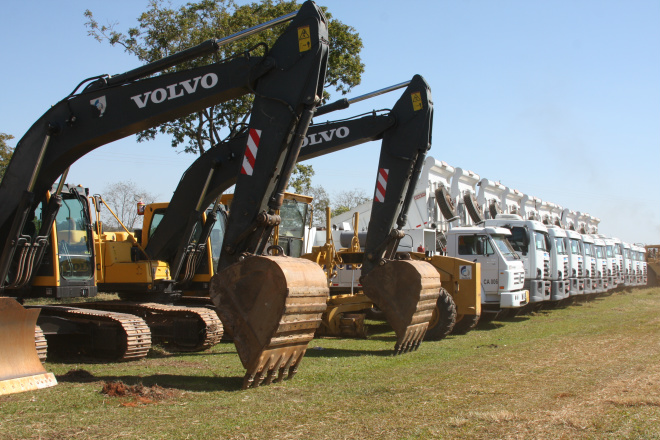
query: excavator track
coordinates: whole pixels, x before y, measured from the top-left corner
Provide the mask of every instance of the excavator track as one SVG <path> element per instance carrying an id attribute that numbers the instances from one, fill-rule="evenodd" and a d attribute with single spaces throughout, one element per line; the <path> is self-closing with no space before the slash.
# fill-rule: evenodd
<path id="1" fill-rule="evenodd" d="M 422 261 L 400 260 L 389 260 L 376 267 L 361 279 L 364 292 L 384 313 L 387 320 L 396 333 L 397 339 L 395 346 L 395 355 L 417 349 L 423 340 L 440 294 L 441 284 L 440 277 L 436 269 L 428 263 Z"/>
<path id="2" fill-rule="evenodd" d="M 216 312 L 208 308 L 171 305 L 156 303 L 141 303 L 126 301 L 102 301 L 77 304 L 74 306 L 79 307 L 126 313 L 138 316 L 145 320 L 151 331 L 152 342 L 164 345 L 170 350 L 181 351 L 200 351 L 205 350 L 219 343 L 223 335 L 223 326 Z"/>
<path id="3" fill-rule="evenodd" d="M 39 359 L 42 363 L 46 361 L 48 348 L 47 341 L 45 336 L 40 326 L 36 325 L 35 328 L 35 343 L 37 354 Z"/>
<path id="4" fill-rule="evenodd" d="M 329 291 L 324 272 L 317 264 L 307 260 L 282 256 L 253 256 L 227 267 L 212 278 L 210 292 L 224 325 L 231 331 L 241 361 L 246 370 L 243 385 L 244 389 L 292 378 L 296 373 L 307 348 L 321 322 L 321 317 L 326 308 Z"/>
<path id="5" fill-rule="evenodd" d="M 68 320 L 85 327 L 89 331 L 82 340 L 81 344 L 77 348 L 82 354 L 97 358 L 105 359 L 119 362 L 137 360 L 145 357 L 151 347 L 151 334 L 145 321 L 140 317 L 124 313 L 119 313 L 75 307 L 48 305 L 35 307 L 41 309 L 41 315 L 44 319 L 53 318 Z"/>

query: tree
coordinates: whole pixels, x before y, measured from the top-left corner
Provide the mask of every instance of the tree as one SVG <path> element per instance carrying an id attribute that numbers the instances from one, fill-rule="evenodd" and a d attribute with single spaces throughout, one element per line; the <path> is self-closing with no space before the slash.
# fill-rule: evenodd
<path id="1" fill-rule="evenodd" d="M 138 19 L 138 27 L 128 29 L 126 33 L 115 31 L 115 24 L 101 25 L 95 20 L 91 11 L 86 11 L 88 34 L 101 42 L 106 41 L 113 45 L 119 45 L 146 63 L 155 61 L 213 38 L 221 38 L 296 10 L 300 7 L 294 0 L 285 1 L 264 0 L 240 6 L 233 0 L 201 0 L 173 9 L 161 0 L 152 0 L 146 12 L 142 13 Z M 141 132 L 137 136 L 138 141 L 152 140 L 159 133 L 171 135 L 171 147 L 183 147 L 186 152 L 203 154 L 209 144 L 220 142 L 218 132 L 224 128 L 232 128 L 246 123 L 251 107 L 253 96 L 244 96 Z M 329 22 L 330 36 L 330 55 L 325 87 L 345 94 L 360 82 L 364 68 L 359 55 L 363 44 L 355 29 L 336 20 L 324 9 Z M 219 52 L 173 67 L 167 71 L 178 71 L 215 62 L 246 51 L 257 54 L 264 48 L 257 43 L 264 42 L 270 47 L 288 24 L 284 24 L 220 48 Z M 329 98 L 329 93 L 324 91 L 325 100 Z"/>
<path id="2" fill-rule="evenodd" d="M 315 173 L 311 165 L 296 164 L 296 166 L 292 173 L 287 190 L 292 191 L 297 194 L 304 194 L 308 195 L 311 188 L 311 180 Z"/>
<path id="3" fill-rule="evenodd" d="M 320 186 L 311 186 L 305 194 L 313 197 L 312 207 L 313 209 L 313 226 L 322 227 L 326 226 L 326 215 L 325 210 L 327 206 L 330 206 L 330 198 L 324 188 Z"/>
<path id="4" fill-rule="evenodd" d="M 333 206 L 335 207 L 332 212 L 333 217 L 348 211 L 370 200 L 371 200 L 363 189 L 356 189 L 350 190 L 345 190 L 338 193 L 333 197 Z"/>
<path id="5" fill-rule="evenodd" d="M 14 151 L 15 150 L 7 145 L 6 141 L 10 140 L 14 138 L 14 136 L 0 132 L 0 182 L 3 177 Z"/>
<path id="6" fill-rule="evenodd" d="M 149 193 L 145 189 L 138 187 L 132 180 L 110 184 L 105 189 L 103 198 L 122 223 L 130 230 L 141 227 L 142 217 L 137 215 L 137 202 L 141 201 L 146 204 L 153 203 L 157 197 Z M 105 230 L 114 231 L 122 231 L 123 229 L 112 214 L 102 208 L 101 215 Z"/>

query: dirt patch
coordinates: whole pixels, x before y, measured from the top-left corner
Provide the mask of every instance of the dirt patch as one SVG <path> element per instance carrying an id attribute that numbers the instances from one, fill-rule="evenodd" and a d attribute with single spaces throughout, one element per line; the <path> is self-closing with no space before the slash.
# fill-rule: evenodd
<path id="1" fill-rule="evenodd" d="M 57 375 L 56 379 L 60 382 L 87 383 L 94 382 L 99 380 L 91 373 L 86 370 L 82 369 L 73 369 L 62 375 Z"/>
<path id="2" fill-rule="evenodd" d="M 120 381 L 112 381 L 110 382 L 104 382 L 102 388 L 101 393 L 111 397 L 125 398 L 132 399 L 120 403 L 123 406 L 132 407 L 142 405 L 152 404 L 161 401 L 174 398 L 181 394 L 180 392 L 172 389 L 161 387 L 157 385 L 150 386 L 146 386 L 140 383 L 136 385 L 127 385 Z"/>

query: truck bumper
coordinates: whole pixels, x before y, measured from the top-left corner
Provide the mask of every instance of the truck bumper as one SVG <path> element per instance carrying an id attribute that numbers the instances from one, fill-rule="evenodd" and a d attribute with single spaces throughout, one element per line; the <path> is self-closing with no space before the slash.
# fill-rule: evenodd
<path id="1" fill-rule="evenodd" d="M 525 289 L 529 290 L 530 300 L 529 298 L 530 303 L 542 302 L 543 301 L 550 300 L 550 282 L 545 280 L 536 280 L 525 280 L 524 290 Z"/>
<path id="2" fill-rule="evenodd" d="M 528 304 L 530 300 L 530 294 L 528 290 L 520 290 L 522 291 L 500 293 L 500 308 L 518 308 L 524 306 Z"/>
<path id="3" fill-rule="evenodd" d="M 585 279 L 581 278 L 569 278 L 570 292 L 570 296 L 574 296 L 581 295 L 585 293 Z"/>
<path id="4" fill-rule="evenodd" d="M 552 280 L 551 283 L 551 301 L 558 301 L 568 297 L 567 290 L 566 281 L 560 280 Z"/>

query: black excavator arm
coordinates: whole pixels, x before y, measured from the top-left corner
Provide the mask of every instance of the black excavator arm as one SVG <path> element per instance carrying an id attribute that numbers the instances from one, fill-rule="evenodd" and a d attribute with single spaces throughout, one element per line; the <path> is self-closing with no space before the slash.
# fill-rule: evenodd
<path id="1" fill-rule="evenodd" d="M 286 138 L 293 131 L 291 120 L 300 118 L 302 103 L 291 107 L 290 102 L 304 102 L 312 108 L 316 103 L 315 84 L 325 75 L 326 61 L 318 52 L 327 52 L 327 31 L 318 32 L 318 28 L 325 28 L 325 18 L 314 2 L 308 1 L 298 11 L 236 35 L 240 37 L 288 20 L 293 21 L 264 57 L 255 57 L 248 54 L 198 68 L 155 76 L 151 75 L 195 58 L 213 53 L 229 39 L 211 40 L 192 48 L 117 76 L 102 76 L 92 79 L 80 93 L 73 93 L 49 109 L 28 131 L 19 142 L 0 186 L 0 238 L 2 242 L 0 257 L 0 280 L 5 280 L 17 247 L 22 244 L 34 247 L 21 233 L 29 214 L 34 211 L 52 185 L 74 162 L 97 147 L 162 123 L 249 93 L 256 95 L 252 114 L 259 115 L 259 130 L 270 129 L 278 134 L 278 139 Z M 271 141 L 261 143 L 261 153 L 267 157 L 266 149 L 273 148 L 275 156 L 283 149 L 283 145 Z M 287 113 L 288 117 L 278 118 L 277 112 Z M 49 211 L 44 217 L 54 215 Z M 54 203 L 51 210 L 58 210 Z"/>

